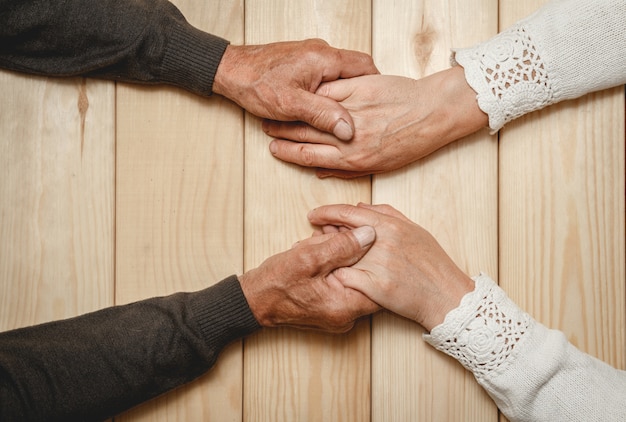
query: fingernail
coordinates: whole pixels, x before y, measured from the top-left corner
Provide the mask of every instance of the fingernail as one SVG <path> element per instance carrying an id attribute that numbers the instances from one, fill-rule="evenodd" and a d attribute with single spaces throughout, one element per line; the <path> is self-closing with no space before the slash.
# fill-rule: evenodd
<path id="1" fill-rule="evenodd" d="M 375 231 L 373 227 L 369 226 L 363 226 L 352 230 L 352 232 L 356 238 L 362 248 L 368 246 L 374 242 L 375 238 Z"/>
<path id="2" fill-rule="evenodd" d="M 335 136 L 341 140 L 347 141 L 352 139 L 353 133 L 351 126 L 344 120 L 340 119 L 334 128 L 333 132 Z"/>
<path id="3" fill-rule="evenodd" d="M 275 141 L 271 141 L 269 145 L 270 152 L 274 155 L 277 153 L 278 148 Z"/>
<path id="4" fill-rule="evenodd" d="M 269 125 L 267 121 L 263 120 L 265 121 L 262 121 L 262 130 L 266 133 L 267 133 L 269 129 Z"/>
<path id="5" fill-rule="evenodd" d="M 316 176 L 321 179 L 323 179 L 331 176 L 331 173 L 323 172 L 318 171 L 317 173 L 316 171 Z"/>

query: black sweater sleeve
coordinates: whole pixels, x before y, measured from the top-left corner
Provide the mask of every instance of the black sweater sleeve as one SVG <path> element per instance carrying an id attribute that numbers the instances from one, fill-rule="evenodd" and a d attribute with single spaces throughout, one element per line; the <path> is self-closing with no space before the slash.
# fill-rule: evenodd
<path id="1" fill-rule="evenodd" d="M 215 285 L 196 293 L 179 293 L 171 296 L 146 300 L 127 305 L 109 308 L 74 318 L 6 332 L 0 334 L 0 420 L 4 422 L 75 420 L 85 421 L 105 419 L 194 379 L 207 371 L 215 362 L 220 352 L 228 343 L 252 333 L 260 328 L 249 308 L 236 276 L 232 276 Z"/>
<path id="2" fill-rule="evenodd" d="M 41 75 L 70 76 L 80 75 L 140 83 L 164 83 L 174 85 L 201 95 L 210 95 L 216 70 L 228 43 L 222 39 L 192 27 L 175 6 L 164 0 L 0 0 L 0 67 L 11 70 Z"/>

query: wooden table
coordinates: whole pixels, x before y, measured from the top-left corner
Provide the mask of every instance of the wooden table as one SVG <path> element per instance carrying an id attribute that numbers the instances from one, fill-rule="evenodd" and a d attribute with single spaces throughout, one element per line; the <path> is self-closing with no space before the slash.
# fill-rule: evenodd
<path id="1" fill-rule="evenodd" d="M 391 204 L 431 231 L 460 266 L 471 275 L 487 271 L 524 308 L 546 325 L 563 330 L 576 346 L 622 369 L 625 365 L 624 92 L 622 87 L 562 104 L 517 120 L 492 137 L 486 130 L 454 144 L 413 165 L 389 174 L 350 181 L 317 179 L 312 171 L 274 160 L 258 120 L 223 98 L 204 99 L 169 87 L 140 87 L 86 79 L 58 80 L 0 72 L 0 330 L 72 316 L 108 306 L 183 290 L 196 290 L 254 266 L 312 232 L 305 213 L 320 204 L 367 202 Z M 422 328 L 387 313 L 380 313 L 345 335 L 326 335 L 287 329 L 266 330 L 228 347 L 210 373 L 192 384 L 116 418 L 120 420 L 201 421 L 496 421 L 499 411 L 461 365 L 433 350 L 421 340 Z M 381 72 L 418 78 L 449 66 L 449 48 L 470 46 L 491 36 L 537 8 L 542 1 L 440 0 L 224 0 L 208 2 L 180 0 L 175 2 L 194 25 L 240 44 L 320 37 L 335 46 L 371 52 Z"/>

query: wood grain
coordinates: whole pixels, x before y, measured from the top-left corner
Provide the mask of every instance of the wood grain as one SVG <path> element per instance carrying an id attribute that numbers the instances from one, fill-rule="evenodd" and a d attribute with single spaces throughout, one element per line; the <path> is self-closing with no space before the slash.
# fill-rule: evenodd
<path id="1" fill-rule="evenodd" d="M 218 97 L 207 99 L 173 88 L 120 85 L 117 94 L 117 146 L 116 303 L 120 304 L 152 296 L 201 289 L 243 269 L 243 112 L 229 101 Z M 242 386 L 241 343 L 236 343 L 221 354 L 216 368 L 200 379 L 170 394 L 139 407 L 116 420 L 169 420 L 174 421 L 241 420 L 241 396 Z M 214 6 L 200 2 L 176 2 L 191 23 L 206 31 L 240 43 L 243 38 L 243 3 L 239 1 L 222 1 Z"/>
<path id="2" fill-rule="evenodd" d="M 460 267 L 472 276 L 482 270 L 497 277 L 497 143 L 485 131 L 459 141 L 410 166 L 392 173 L 376 176 L 373 185 L 373 202 L 391 204 L 431 232 Z M 497 409 L 471 376 L 457 363 L 441 355 L 421 339 L 422 328 L 390 314 L 383 314 L 374 318 L 372 337 L 372 421 L 427 421 L 436 420 L 459 421 L 480 421 L 497 420 Z M 382 73 L 396 74 L 418 78 L 449 67 L 450 48 L 468 46 L 494 35 L 497 28 L 497 3 L 493 1 L 405 1 L 395 2 L 393 7 L 382 1 L 374 1 L 374 58 Z"/>
<path id="3" fill-rule="evenodd" d="M 625 368 L 625 292 L 624 207 L 625 175 L 624 88 L 620 87 L 559 104 L 516 120 L 500 131 L 500 284 L 515 301 L 535 318 L 549 327 L 561 330 L 575 346 L 619 368 Z M 520 2 L 501 0 L 501 27 L 505 28 L 542 5 L 542 1 Z"/>
<path id="4" fill-rule="evenodd" d="M 0 99 L 0 257 L 0 329 L 5 330 L 78 315 L 113 304 L 114 226 L 114 155 L 113 84 L 81 79 L 51 79 L 21 75 L 2 71 L 0 75 L 0 88 L 3 94 Z"/>
<path id="5" fill-rule="evenodd" d="M 369 419 L 369 382 L 370 376 L 369 323 L 363 323 L 345 336 L 322 335 L 285 329 L 267 330 L 246 340 L 244 354 L 244 417 L 246 421 L 284 421 L 307 420 L 348 421 Z M 354 181 L 318 180 L 312 171 L 283 163 L 273 158 L 268 150 L 269 138 L 260 130 L 260 120 L 246 114 L 245 268 L 249 269 L 259 264 L 268 256 L 289 248 L 295 241 L 310 236 L 312 229 L 305 216 L 309 210 L 321 204 L 370 201 L 369 177 Z M 340 1 L 293 1 L 283 0 L 261 1 L 246 1 L 246 43 L 254 44 L 319 37 L 337 47 L 369 51 L 371 31 L 371 10 L 369 1 L 344 0 Z"/>
<path id="6" fill-rule="evenodd" d="M 570 341 L 580 349 L 620 368 L 625 366 L 624 333 L 625 298 L 624 241 L 624 148 L 624 91 L 621 87 L 585 96 L 575 101 L 568 101 L 526 116 L 506 126 L 500 136 L 500 284 L 519 304 L 545 325 L 564 331 Z M 520 10 L 518 2 L 503 1 L 502 25 L 507 26 L 527 10 Z M 539 7 L 541 2 L 531 2 L 527 7 Z"/>
<path id="7" fill-rule="evenodd" d="M 203 99 L 175 88 L 134 86 L 82 79 L 51 79 L 0 72 L 0 315 L 0 329 L 4 330 L 75 315 L 108 306 L 183 290 L 197 290 L 256 265 L 312 233 L 306 213 L 319 204 L 369 202 L 391 204 L 433 233 L 459 266 L 471 276 L 483 270 L 498 280 L 507 293 L 542 323 L 564 331 L 575 346 L 619 368 L 626 369 L 625 133 L 624 88 L 618 88 L 554 106 L 508 124 L 496 138 L 484 131 L 445 148 L 411 166 L 389 174 L 349 181 L 317 179 L 312 171 L 272 159 L 259 120 L 221 97 Z M 215 367 L 200 380 L 115 418 L 120 420 L 201 421 L 408 421 L 495 421 L 499 412 L 467 371 L 423 342 L 419 326 L 383 312 L 346 335 L 336 336 L 285 329 L 265 330 L 224 350 Z M 372 52 L 381 72 L 418 78 L 447 67 L 451 47 L 471 46 L 537 9 L 544 0 L 398 1 L 366 0 L 222 0 L 215 2 L 175 2 L 192 24 L 240 45 L 319 37 L 335 46 Z"/>

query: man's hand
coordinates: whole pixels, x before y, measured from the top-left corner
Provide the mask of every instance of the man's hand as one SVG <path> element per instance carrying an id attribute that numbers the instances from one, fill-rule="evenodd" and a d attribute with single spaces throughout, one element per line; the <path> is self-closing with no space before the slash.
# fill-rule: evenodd
<path id="1" fill-rule="evenodd" d="M 425 230 L 411 221 L 398 211 L 387 205 L 371 205 L 359 204 L 358 206 L 344 205 L 333 205 L 321 207 L 309 212 L 309 220 L 327 234 L 365 225 L 374 227 L 376 231 L 376 239 L 374 244 L 363 258 L 351 268 L 340 268 L 333 273 L 344 286 L 361 291 L 378 304 L 394 312 L 417 322 L 429 331 L 442 322 L 448 312 L 458 306 L 462 297 L 474 289 L 473 281 L 460 270 L 432 236 Z"/>
<path id="2" fill-rule="evenodd" d="M 252 311 L 259 324 L 266 327 L 286 326 L 340 333 L 350 330 L 358 318 L 380 310 L 378 306 L 361 293 L 341 284 L 333 274 L 337 268 L 355 264 L 367 251 L 375 239 L 375 231 L 370 227 L 362 227 L 352 231 L 347 231 L 314 237 L 298 243 L 290 250 L 270 257 L 257 268 L 247 272 L 239 277 L 242 289 Z"/>
<path id="3" fill-rule="evenodd" d="M 461 67 L 457 66 L 419 80 L 397 76 L 373 75 L 325 83 L 317 90 L 317 94 L 338 101 L 352 116 L 356 129 L 353 139 L 347 143 L 305 124 L 265 121 L 263 128 L 267 134 L 278 139 L 271 142 L 270 149 L 273 155 L 282 160 L 309 167 L 318 167 L 318 177 L 334 176 L 346 178 L 398 169 L 429 154 L 455 140 L 474 132 L 488 124 L 488 119 L 478 106 L 475 93 L 466 81 Z"/>
<path id="4" fill-rule="evenodd" d="M 275 43 L 255 46 L 228 46 L 218 68 L 213 85 L 213 91 L 230 99 L 257 116 L 279 121 L 303 121 L 322 132 L 330 133 L 344 141 L 351 139 L 354 132 L 354 125 L 350 114 L 333 99 L 315 94 L 321 83 L 339 79 L 378 73 L 371 57 L 364 53 L 330 47 L 326 42 L 317 39 L 303 41 Z"/>

